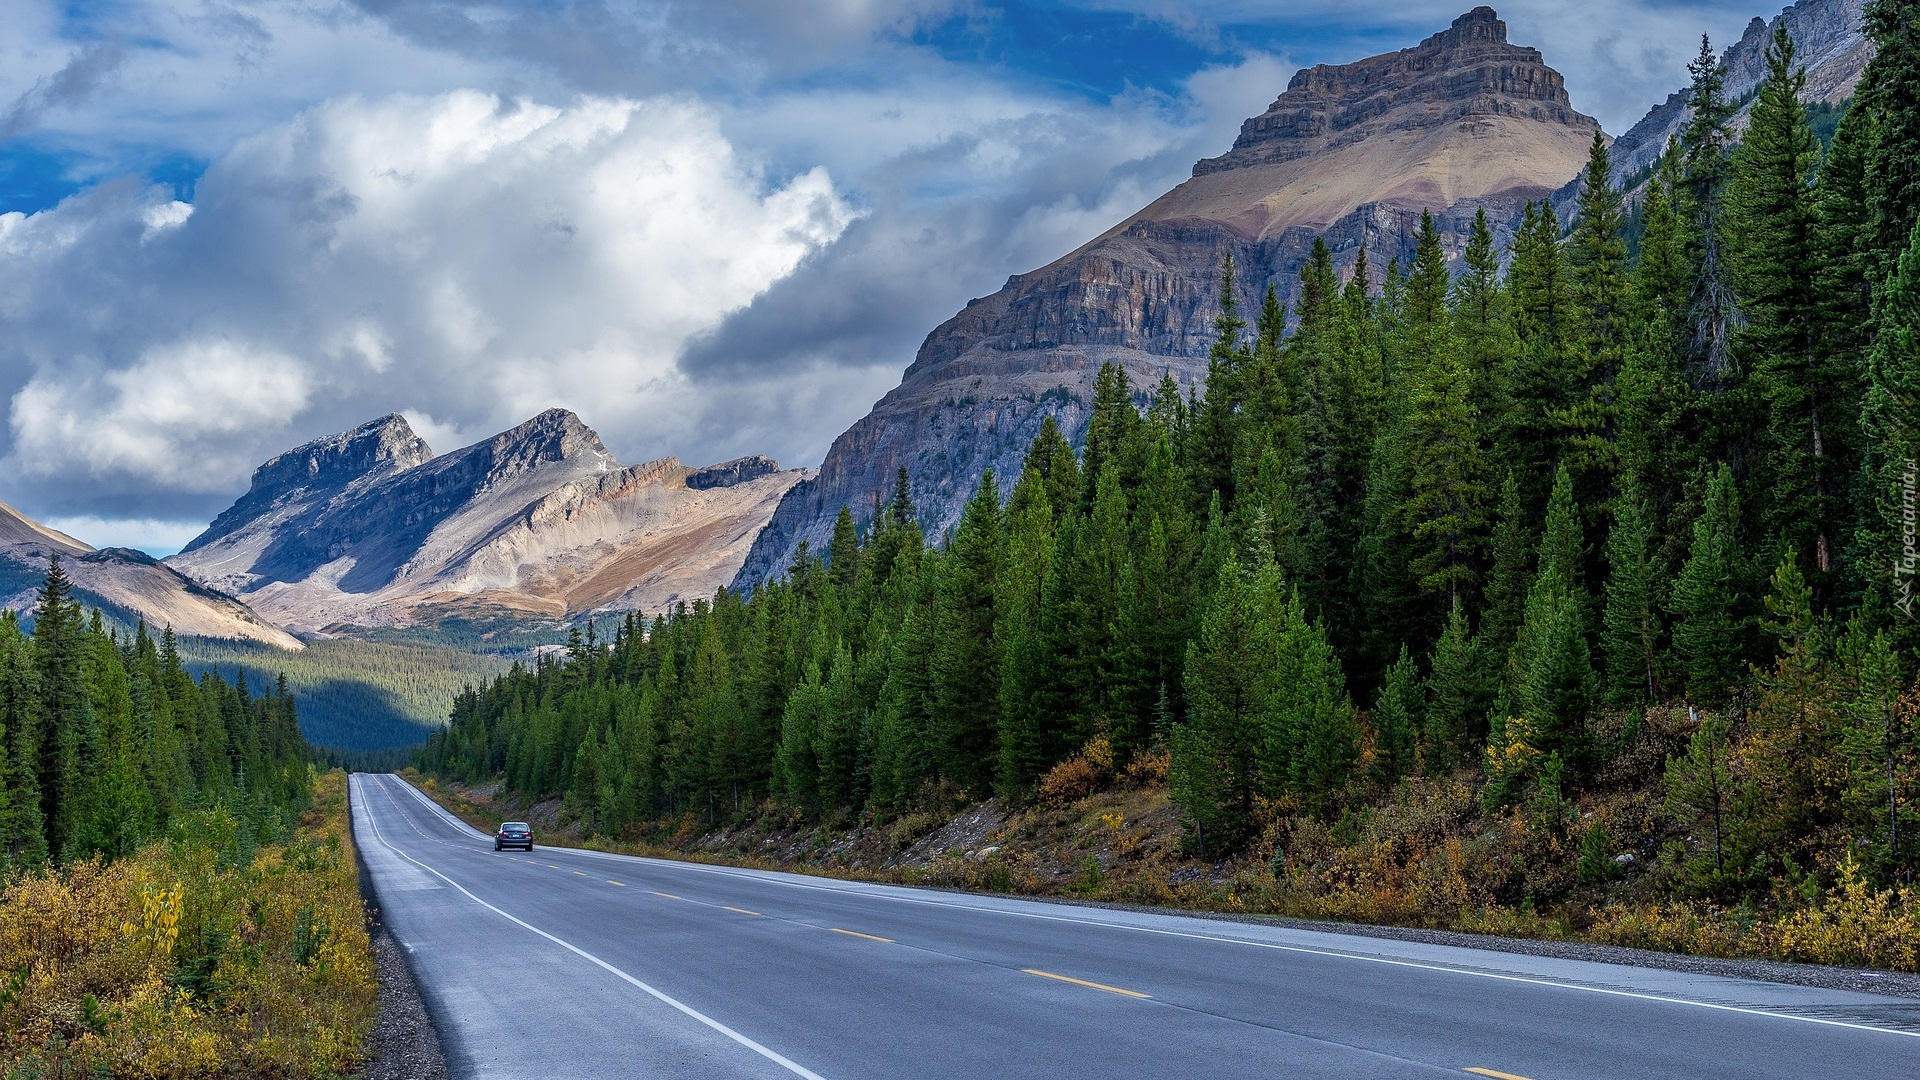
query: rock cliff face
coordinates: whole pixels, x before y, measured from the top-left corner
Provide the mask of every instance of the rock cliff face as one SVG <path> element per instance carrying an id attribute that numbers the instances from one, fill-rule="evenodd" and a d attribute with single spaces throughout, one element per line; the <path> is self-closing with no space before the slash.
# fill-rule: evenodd
<path id="1" fill-rule="evenodd" d="M 261 465 L 248 492 L 170 563 L 197 579 L 245 597 L 267 617 L 298 632 L 321 632 L 335 624 L 404 625 L 475 613 L 560 618 L 603 608 L 662 610 L 678 600 L 706 596 L 733 576 L 782 495 L 806 474 L 754 456 L 695 471 L 670 458 L 631 467 L 620 464 L 591 429 L 570 412 L 553 409 L 489 440 L 437 457 L 397 415 L 301 447 Z"/>
<path id="2" fill-rule="evenodd" d="M 989 467 L 1009 481 L 1045 418 L 1052 415 L 1076 443 L 1085 426 L 1093 376 L 1104 361 L 1123 364 L 1138 389 L 1149 389 L 1167 371 L 1188 388 L 1203 375 L 1223 258 L 1231 253 L 1239 270 L 1242 304 L 1254 306 L 1270 282 L 1289 305 L 1315 236 L 1325 236 L 1343 270 L 1364 246 L 1376 268 L 1411 255 L 1410 237 L 1423 209 L 1434 212 L 1453 255 L 1462 249 L 1476 209 L 1485 207 L 1503 240 L 1527 200 L 1543 198 L 1579 175 L 1597 123 L 1571 108 L 1561 79 L 1534 49 L 1512 45 L 1494 10 L 1482 6 L 1413 48 L 1348 64 L 1303 70 L 1265 113 L 1247 121 L 1229 153 L 1197 163 L 1192 178 L 1082 248 L 979 299 L 930 334 L 898 387 L 834 443 L 816 477 L 794 487 L 755 544 L 738 581 L 755 583 L 784 569 L 800 541 L 823 545 L 841 504 L 863 519 L 892 488 L 895 469 L 904 464 L 925 525 L 935 537 L 956 521 L 963 503 Z"/>
<path id="3" fill-rule="evenodd" d="M 1721 59 L 1727 70 L 1726 93 L 1731 101 L 1747 99 L 1732 119 L 1735 129 L 1744 129 L 1751 110 L 1751 97 L 1766 75 L 1765 49 L 1771 44 L 1774 26 L 1784 24 L 1796 44 L 1795 64 L 1807 70 L 1806 100 L 1836 105 L 1850 97 L 1875 48 L 1861 30 L 1865 0 L 1800 0 L 1769 21 L 1756 17 L 1750 22 L 1740 40 L 1725 50 Z M 1612 146 L 1613 165 L 1617 176 L 1632 180 L 1656 163 L 1669 142 L 1682 131 L 1689 117 L 1683 89 L 1652 109 Z M 1578 195 L 1577 181 L 1555 195 L 1554 202 L 1564 221 Z"/>
<path id="4" fill-rule="evenodd" d="M 0 502 L 0 609 L 31 612 L 36 602 L 35 593 L 45 576 L 51 557 L 59 556 L 81 602 L 127 623 L 143 618 L 156 631 L 169 626 L 180 636 L 257 641 L 293 650 L 302 647 L 300 640 L 267 622 L 238 600 L 202 586 L 143 553 L 119 548 L 97 550 L 74 538 L 47 527 Z"/>

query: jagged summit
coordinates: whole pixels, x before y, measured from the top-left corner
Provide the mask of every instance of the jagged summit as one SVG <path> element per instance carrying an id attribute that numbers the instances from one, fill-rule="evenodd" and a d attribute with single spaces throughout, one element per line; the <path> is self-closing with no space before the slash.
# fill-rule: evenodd
<path id="1" fill-rule="evenodd" d="M 435 457 L 399 416 L 390 416 L 276 457 L 257 472 L 254 487 L 171 564 L 202 582 L 240 594 L 282 625 L 313 633 L 335 624 L 386 625 L 430 621 L 439 615 L 487 613 L 556 618 L 608 607 L 657 611 L 677 600 L 704 597 L 731 578 L 782 494 L 804 475 L 759 454 L 695 470 L 670 457 L 630 467 L 622 465 L 579 415 L 556 407 L 485 440 Z"/>
<path id="2" fill-rule="evenodd" d="M 1286 91 L 1261 115 L 1246 120 L 1231 152 L 1195 164 L 1194 176 L 1302 158 L 1352 144 L 1391 131 L 1411 131 L 1475 117 L 1521 118 L 1578 128 L 1590 133 L 1598 123 L 1572 109 L 1561 74 L 1546 66 L 1539 50 L 1508 44 L 1507 27 L 1492 8 L 1482 6 L 1457 18 L 1449 29 L 1427 38 L 1419 46 L 1343 65 L 1321 65 L 1295 73 Z"/>
<path id="3" fill-rule="evenodd" d="M 254 471 L 248 492 L 183 549 L 190 553 L 291 502 L 309 502 L 335 494 L 354 486 L 365 486 L 433 459 L 433 452 L 426 442 L 414 433 L 404 416 L 391 414 L 342 433 L 317 439 L 270 459 Z"/>

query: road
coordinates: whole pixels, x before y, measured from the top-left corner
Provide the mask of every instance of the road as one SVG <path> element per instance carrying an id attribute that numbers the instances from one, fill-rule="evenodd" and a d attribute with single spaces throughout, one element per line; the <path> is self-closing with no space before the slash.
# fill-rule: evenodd
<path id="1" fill-rule="evenodd" d="M 456 1077 L 802 1077 L 842 1080 L 909 1077 L 1410 1078 L 1480 1076 L 1551 1080 L 1583 1078 L 1920 1077 L 1920 1000 L 1165 915 L 1069 906 L 549 848 L 504 853 L 396 776 L 355 774 L 351 786 L 354 831 L 387 925 L 406 948 Z"/>

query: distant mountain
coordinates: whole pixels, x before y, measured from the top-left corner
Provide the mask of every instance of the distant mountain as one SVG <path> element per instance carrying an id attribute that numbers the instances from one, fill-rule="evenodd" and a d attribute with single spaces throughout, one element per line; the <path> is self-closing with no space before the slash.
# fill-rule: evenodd
<path id="1" fill-rule="evenodd" d="M 1727 72 L 1726 93 L 1731 100 L 1745 101 L 1733 123 L 1744 130 L 1754 92 L 1766 76 L 1765 50 L 1771 44 L 1774 26 L 1783 23 L 1796 43 L 1795 64 L 1807 69 L 1808 81 L 1804 96 L 1808 101 L 1836 104 L 1850 97 L 1875 48 L 1861 30 L 1865 0 L 1799 0 L 1770 21 L 1757 17 L 1752 19 L 1740 40 L 1725 49 L 1721 58 Z M 1626 177 L 1657 162 L 1671 137 L 1678 135 L 1688 119 L 1684 88 L 1651 110 L 1614 144 L 1615 171 Z"/>
<path id="2" fill-rule="evenodd" d="M 81 602 L 127 624 L 143 618 L 157 631 L 170 625 L 177 635 L 258 642 L 286 649 L 300 649 L 301 641 L 263 619 L 238 600 L 205 587 L 139 551 L 115 548 L 100 550 L 30 519 L 5 503 L 0 503 L 0 608 L 30 613 L 52 557 L 59 555 Z"/>
<path id="3" fill-rule="evenodd" d="M 457 617 L 565 618 L 601 609 L 663 610 L 676 601 L 705 597 L 732 578 L 783 494 L 806 475 L 759 455 L 695 470 L 670 457 L 630 467 L 620 464 L 573 412 L 551 410 L 497 436 L 437 457 L 400 416 L 390 416 L 277 456 L 256 470 L 249 491 L 169 563 L 184 573 L 237 595 L 282 626 L 309 634 L 344 625 L 408 626 Z"/>
<path id="4" fill-rule="evenodd" d="M 1535 49 L 1509 44 L 1506 26 L 1492 9 L 1480 6 L 1415 47 L 1349 64 L 1302 70 L 1266 112 L 1246 121 L 1231 151 L 1195 165 L 1192 178 L 1078 250 L 977 300 L 929 335 L 900 385 L 835 442 L 815 478 L 794 487 L 754 546 L 739 581 L 755 582 L 784 569 L 800 541 L 823 545 L 843 503 L 864 517 L 892 484 L 896 467 L 907 466 L 917 506 L 934 536 L 956 521 L 966 498 L 989 467 L 1010 484 L 1028 444 L 1049 415 L 1077 442 L 1087 419 L 1093 376 L 1107 360 L 1126 366 L 1137 390 L 1149 390 L 1165 371 L 1190 388 L 1203 376 L 1223 257 L 1231 253 L 1240 272 L 1239 299 L 1253 310 L 1270 283 L 1290 305 L 1313 240 L 1324 235 L 1344 271 L 1364 245 L 1377 272 L 1394 256 L 1411 256 L 1411 233 L 1423 210 L 1434 211 L 1452 254 L 1459 254 L 1476 210 L 1485 207 L 1503 241 L 1526 201 L 1542 199 L 1579 175 L 1598 122 L 1572 109 L 1561 78 Z"/>

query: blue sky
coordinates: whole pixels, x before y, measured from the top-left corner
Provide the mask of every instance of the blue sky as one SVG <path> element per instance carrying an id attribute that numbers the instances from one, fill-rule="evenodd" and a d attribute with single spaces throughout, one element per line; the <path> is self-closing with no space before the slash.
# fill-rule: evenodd
<path id="1" fill-rule="evenodd" d="M 250 468 L 275 451 L 400 410 L 442 451 L 556 405 L 576 408 L 628 462 L 675 454 L 694 464 L 757 451 L 806 465 L 896 381 L 924 334 L 966 302 L 1084 242 L 1182 179 L 1195 159 L 1224 152 L 1243 118 L 1263 110 L 1298 67 L 1411 46 L 1465 10 L 1466 0 L 1078 0 L 88 0 L 0 0 L 0 285 L 0 498 L 97 544 L 175 548 L 244 489 Z M 1725 44 L 1766 7 L 1711 0 L 1528 0 L 1500 7 L 1516 43 L 1538 46 L 1566 78 L 1575 105 L 1617 133 L 1679 84 L 1702 31 Z"/>

